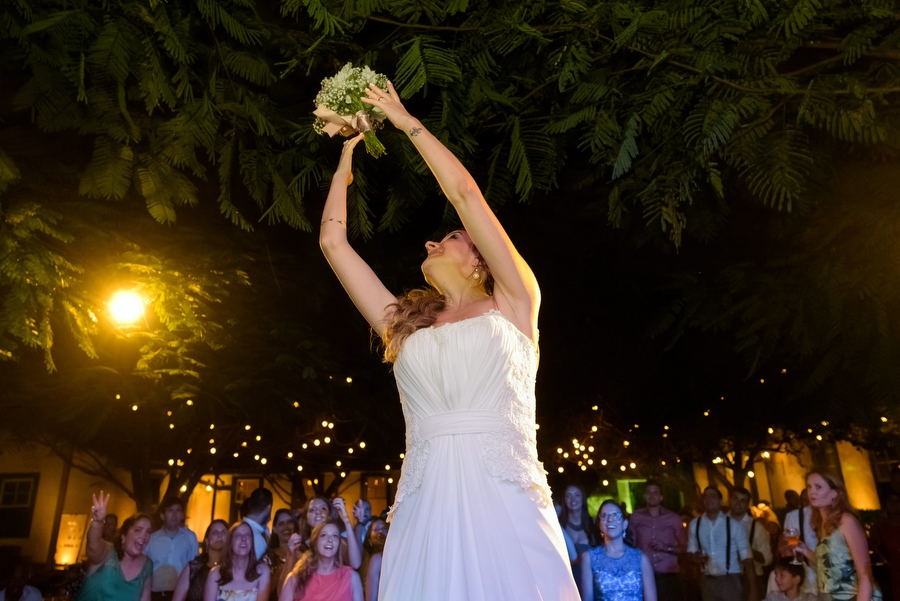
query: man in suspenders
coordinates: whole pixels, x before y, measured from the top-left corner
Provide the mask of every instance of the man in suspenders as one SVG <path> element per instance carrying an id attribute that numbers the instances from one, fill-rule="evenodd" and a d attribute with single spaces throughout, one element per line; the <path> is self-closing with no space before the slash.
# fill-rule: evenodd
<path id="1" fill-rule="evenodd" d="M 754 569 L 749 574 L 745 574 L 745 581 L 752 578 L 756 587 L 757 596 L 750 596 L 749 588 L 745 589 L 744 600 L 749 601 L 759 601 L 764 596 L 765 584 L 764 580 L 765 567 L 772 563 L 773 555 L 768 533 L 765 525 L 751 516 L 749 510 L 751 495 L 745 487 L 734 487 L 729 496 L 730 517 L 737 523 L 741 524 L 747 533 L 750 552 L 753 559 Z"/>
<path id="2" fill-rule="evenodd" d="M 742 566 L 748 575 L 754 573 L 753 561 L 749 550 L 747 533 L 743 526 L 733 520 L 721 511 L 722 505 L 722 493 L 715 487 L 709 486 L 703 491 L 702 500 L 705 511 L 701 516 L 692 520 L 689 529 L 688 553 L 692 553 L 702 566 L 703 574 L 700 585 L 702 601 L 742 601 Z M 748 582 L 751 595 L 755 598 L 756 594 L 754 582 L 751 578 Z"/>

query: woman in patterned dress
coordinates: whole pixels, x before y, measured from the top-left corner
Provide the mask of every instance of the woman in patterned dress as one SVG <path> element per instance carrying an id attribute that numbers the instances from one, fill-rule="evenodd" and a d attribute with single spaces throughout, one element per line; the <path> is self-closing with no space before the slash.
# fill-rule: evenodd
<path id="1" fill-rule="evenodd" d="M 875 586 L 872 572 L 866 535 L 849 501 L 847 490 L 841 478 L 831 472 L 813 471 L 807 475 L 807 491 L 810 505 L 813 509 L 811 523 L 818 537 L 818 543 L 814 552 L 801 541 L 796 550 L 806 556 L 811 565 L 816 565 L 817 587 L 820 601 L 870 601 L 881 598 L 880 592 Z"/>
<path id="2" fill-rule="evenodd" d="M 628 524 L 620 507 L 614 500 L 606 500 L 601 504 L 598 514 L 598 519 L 605 543 L 583 553 L 581 557 L 582 573 L 582 593 L 584 601 L 656 601 L 657 597 L 653 570 L 649 560 L 640 550 L 626 545 L 624 537 Z M 594 597 L 590 596 L 593 589 Z"/>
<path id="3" fill-rule="evenodd" d="M 206 579 L 211 569 L 219 564 L 224 553 L 228 537 L 228 523 L 220 518 L 211 522 L 204 535 L 201 554 L 189 562 L 182 571 L 172 597 L 172 601 L 203 601 Z"/>

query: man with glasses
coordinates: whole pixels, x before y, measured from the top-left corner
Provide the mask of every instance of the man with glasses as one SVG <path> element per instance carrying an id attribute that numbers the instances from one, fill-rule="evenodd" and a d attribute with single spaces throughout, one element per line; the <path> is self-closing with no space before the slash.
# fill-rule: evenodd
<path id="1" fill-rule="evenodd" d="M 755 573 L 752 556 L 750 555 L 747 532 L 743 526 L 722 512 L 722 493 L 715 487 L 709 486 L 703 491 L 702 500 L 705 511 L 701 516 L 691 521 L 689 528 L 688 552 L 693 554 L 702 567 L 703 575 L 700 585 L 702 601 L 742 601 L 742 572 L 751 575 Z M 749 597 L 756 598 L 755 578 L 748 578 Z"/>
<path id="2" fill-rule="evenodd" d="M 679 601 L 683 598 L 680 585 L 679 574 L 678 554 L 684 552 L 687 545 L 687 533 L 680 515 L 663 507 L 661 486 L 658 481 L 651 479 L 646 482 L 644 495 L 646 506 L 635 511 L 630 518 L 630 527 L 634 535 L 634 543 L 650 560 L 655 578 L 658 601 Z"/>

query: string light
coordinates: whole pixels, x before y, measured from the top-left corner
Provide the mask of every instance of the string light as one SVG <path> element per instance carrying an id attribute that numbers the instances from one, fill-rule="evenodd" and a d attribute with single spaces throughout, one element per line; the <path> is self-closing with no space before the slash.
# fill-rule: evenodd
<path id="1" fill-rule="evenodd" d="M 302 472 L 303 468 L 302 464 L 297 466 L 297 471 L 300 472 Z"/>
<path id="2" fill-rule="evenodd" d="M 768 428 L 768 433 L 770 434 L 774 434 L 774 429 L 771 427 Z"/>
<path id="3" fill-rule="evenodd" d="M 215 428 L 215 424 L 210 424 L 210 425 L 209 429 L 212 430 Z"/>
<path id="4" fill-rule="evenodd" d="M 559 465 L 558 470 L 559 473 L 563 473 L 564 471 L 564 469 L 561 465 L 560 467 Z"/>
<path id="5" fill-rule="evenodd" d="M 206 491 L 208 492 L 212 492 L 212 486 L 208 485 L 206 487 Z"/>
<path id="6" fill-rule="evenodd" d="M 313 442 L 313 443 L 315 446 L 319 446 L 320 445 L 320 441 L 319 439 L 315 439 Z"/>
<path id="7" fill-rule="evenodd" d="M 293 405 L 295 408 L 299 408 L 299 402 L 295 401 L 293 404 Z"/>
<path id="8" fill-rule="evenodd" d="M 328 426 L 328 422 L 327 421 L 323 421 L 322 423 L 322 427 L 326 427 Z"/>
<path id="9" fill-rule="evenodd" d="M 174 429 L 175 426 L 174 423 L 170 423 L 169 425 L 169 429 Z"/>
<path id="10" fill-rule="evenodd" d="M 888 422 L 888 418 L 884 416 L 883 416 L 880 418 L 883 423 L 884 423 Z"/>
<path id="11" fill-rule="evenodd" d="M 302 443 L 302 446 L 301 444 L 302 449 L 307 449 L 308 447 L 307 443 Z"/>
<path id="12" fill-rule="evenodd" d="M 350 455 L 351 454 L 355 451 L 354 450 L 351 446 L 350 449 L 349 447 L 347 451 Z"/>
<path id="13" fill-rule="evenodd" d="M 234 452 L 236 453 L 233 453 L 234 458 L 238 458 L 239 457 L 239 453 L 238 452 Z"/>
<path id="14" fill-rule="evenodd" d="M 385 470 L 388 471 L 391 469 L 390 465 L 388 464 L 385 465 Z"/>
<path id="15" fill-rule="evenodd" d="M 754 478 L 755 476 L 755 472 L 751 470 L 747 472 L 747 474 L 749 478 Z"/>
<path id="16" fill-rule="evenodd" d="M 216 453 L 216 449 L 215 447 L 211 447 L 210 450 L 210 454 L 214 454 Z"/>
<path id="17" fill-rule="evenodd" d="M 265 457 L 260 460 L 261 465 L 262 463 L 264 466 L 267 462 L 267 459 Z"/>
<path id="18" fill-rule="evenodd" d="M 193 400 L 190 400 L 190 399 L 186 401 L 186 405 L 189 406 L 193 406 Z"/>
<path id="19" fill-rule="evenodd" d="M 602 459 L 601 461 L 601 465 L 604 466 L 608 465 L 607 464 L 607 460 L 606 459 Z"/>
<path id="20" fill-rule="evenodd" d="M 259 436 L 256 436 L 256 441 L 261 441 L 261 435 L 257 435 Z"/>
<path id="21" fill-rule="evenodd" d="M 609 485 L 609 481 L 605 479 L 602 482 L 603 486 L 607 486 Z"/>
<path id="22" fill-rule="evenodd" d="M 392 477 L 389 477 L 387 480 L 389 484 L 393 484 L 394 481 Z"/>
<path id="23" fill-rule="evenodd" d="M 293 454 L 292 452 L 288 452 L 287 454 L 287 458 L 289 458 L 289 459 L 293 458 Z"/>
<path id="24" fill-rule="evenodd" d="M 346 383 L 348 384 L 352 384 L 352 378 L 348 376 L 347 378 L 346 376 Z"/>
<path id="25" fill-rule="evenodd" d="M 326 437 L 325 436 L 324 441 L 326 444 L 331 442 L 331 438 L 330 437 Z"/>
<path id="26" fill-rule="evenodd" d="M 251 429 L 251 425 L 247 424 L 246 426 L 245 424 L 245 430 L 249 430 Z"/>
<path id="27" fill-rule="evenodd" d="M 366 443 L 364 442 L 360 442 L 359 445 L 360 449 L 364 449 L 366 447 Z"/>
<path id="28" fill-rule="evenodd" d="M 138 404 L 137 406 L 136 404 L 132 406 L 132 410 L 135 411 L 139 410 L 138 409 Z"/>
<path id="29" fill-rule="evenodd" d="M 169 459 L 168 461 L 168 465 L 171 466 L 173 466 L 175 463 L 174 459 Z"/>

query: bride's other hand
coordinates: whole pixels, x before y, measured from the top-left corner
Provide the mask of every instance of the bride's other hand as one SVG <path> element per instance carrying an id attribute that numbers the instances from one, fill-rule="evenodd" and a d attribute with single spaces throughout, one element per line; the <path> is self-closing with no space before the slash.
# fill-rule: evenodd
<path id="1" fill-rule="evenodd" d="M 365 90 L 366 96 L 360 98 L 362 102 L 375 106 L 381 110 L 385 115 L 397 128 L 405 131 L 407 123 L 412 117 L 405 108 L 391 82 L 388 82 L 386 91 L 373 84 L 372 84 Z"/>

